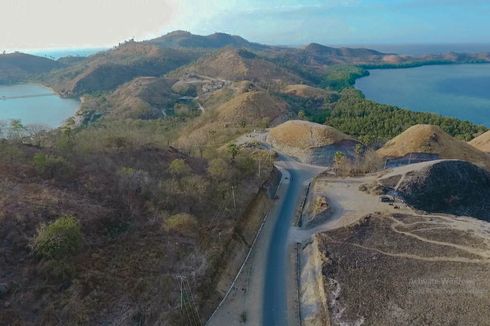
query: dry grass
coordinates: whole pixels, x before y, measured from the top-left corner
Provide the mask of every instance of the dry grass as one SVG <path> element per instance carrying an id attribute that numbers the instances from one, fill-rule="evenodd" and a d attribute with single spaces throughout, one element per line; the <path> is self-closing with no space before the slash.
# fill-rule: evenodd
<path id="1" fill-rule="evenodd" d="M 490 131 L 487 131 L 487 132 L 475 138 L 469 142 L 469 144 L 481 151 L 485 152 L 490 153 Z"/>
<path id="2" fill-rule="evenodd" d="M 329 232 L 320 235 L 320 248 L 327 257 L 323 270 L 328 282 L 326 289 L 330 293 L 329 306 L 332 320 L 337 324 L 344 323 L 353 324 L 357 321 L 363 321 L 365 325 L 482 325 L 487 323 L 489 316 L 488 308 L 490 295 L 488 260 L 485 255 L 488 250 L 488 235 L 484 231 L 472 233 L 467 232 L 464 227 L 475 228 L 470 220 L 459 222 L 460 229 L 452 222 L 441 222 L 424 216 L 410 216 L 417 224 L 407 224 L 402 216 L 372 216 L 359 224 Z"/>
<path id="3" fill-rule="evenodd" d="M 200 59 L 196 63 L 178 70 L 170 75 L 179 77 L 189 73 L 197 74 L 217 78 L 234 81 L 249 80 L 266 82 L 276 80 L 286 83 L 292 84 L 302 82 L 301 78 L 276 65 L 273 63 L 260 58 L 244 50 L 230 49 L 224 49 L 215 54 Z"/>
<path id="4" fill-rule="evenodd" d="M 257 92 L 246 92 L 235 97 L 218 108 L 218 119 L 226 123 L 244 123 L 248 125 L 256 125 L 264 120 L 274 124 L 277 121 L 282 121 L 287 118 L 288 109 L 287 104 L 281 100 L 275 98 L 264 92 L 259 91 Z"/>
<path id="5" fill-rule="evenodd" d="M 290 85 L 286 86 L 283 90 L 283 92 L 289 95 L 308 98 L 325 98 L 329 96 L 332 92 L 323 89 L 317 88 L 302 84 L 293 84 L 295 85 Z"/>
<path id="6" fill-rule="evenodd" d="M 490 168 L 490 156 L 462 141 L 453 138 L 437 126 L 431 125 L 416 125 L 411 127 L 401 134 L 389 141 L 380 149 L 376 152 L 383 157 L 402 157 L 411 153 L 427 153 L 436 154 L 445 159 L 459 159 L 469 161 Z"/>
<path id="7" fill-rule="evenodd" d="M 326 146 L 340 142 L 344 140 L 354 140 L 351 137 L 331 127 L 306 121 L 298 120 L 290 120 L 272 129 L 269 136 L 273 142 L 297 148 L 304 149 Z"/>

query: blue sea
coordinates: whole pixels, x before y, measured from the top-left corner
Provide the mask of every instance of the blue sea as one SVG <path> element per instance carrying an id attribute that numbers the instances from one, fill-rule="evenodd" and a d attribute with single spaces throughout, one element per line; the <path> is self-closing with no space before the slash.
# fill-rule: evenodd
<path id="1" fill-rule="evenodd" d="M 31 50 L 21 51 L 30 54 L 48 58 L 55 60 L 60 58 L 69 56 L 80 57 L 86 57 L 97 53 L 101 51 L 107 50 L 107 48 L 70 48 L 66 49 L 53 49 L 35 50 Z"/>
<path id="2" fill-rule="evenodd" d="M 36 84 L 19 84 L 15 85 L 0 86 L 0 121 L 8 121 L 14 119 L 19 119 L 25 125 L 33 124 L 45 126 L 51 128 L 59 127 L 63 122 L 74 114 L 79 107 L 80 103 L 78 100 L 61 98 L 50 89 Z"/>
<path id="3" fill-rule="evenodd" d="M 490 127 L 490 64 L 465 64 L 463 65 L 449 65 L 427 66 L 403 69 L 388 69 L 370 70 L 370 75 L 357 80 L 355 87 L 362 91 L 367 98 L 380 103 L 393 105 L 415 111 L 436 113 L 446 116 L 467 120 Z"/>

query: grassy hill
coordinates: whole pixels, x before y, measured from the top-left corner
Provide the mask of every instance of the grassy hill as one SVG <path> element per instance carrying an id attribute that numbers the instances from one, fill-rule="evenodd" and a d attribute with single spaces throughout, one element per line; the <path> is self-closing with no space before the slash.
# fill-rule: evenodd
<path id="1" fill-rule="evenodd" d="M 488 131 L 470 141 L 469 144 L 480 150 L 484 152 L 490 153 L 490 131 Z"/>
<path id="2" fill-rule="evenodd" d="M 0 84 L 7 84 L 14 83 L 39 74 L 46 73 L 52 70 L 64 66 L 60 63 L 50 59 L 27 54 L 16 52 L 14 53 L 4 54 L 0 54 Z"/>
<path id="3" fill-rule="evenodd" d="M 353 140 L 353 138 L 329 126 L 298 120 L 291 120 L 271 129 L 269 138 L 275 143 L 281 144 L 301 149 L 305 149 L 317 147 L 321 147 L 338 143 L 347 140 Z"/>
<path id="4" fill-rule="evenodd" d="M 298 83 L 302 81 L 302 78 L 252 52 L 242 49 L 226 48 L 210 55 L 203 57 L 196 62 L 177 71 L 170 74 L 171 77 L 176 78 L 181 77 L 187 74 L 194 74 L 234 81 L 239 81 L 246 80 L 265 85 L 276 83 Z"/>
<path id="5" fill-rule="evenodd" d="M 187 48 L 210 49 L 217 49 L 227 47 L 240 48 L 244 48 L 256 50 L 262 50 L 268 48 L 268 46 L 250 42 L 239 36 L 226 34 L 227 33 L 215 33 L 207 36 L 195 35 L 185 31 L 175 31 L 148 41 L 146 43 L 154 44 L 160 47 L 167 48 Z"/>
<path id="6" fill-rule="evenodd" d="M 411 153 L 422 153 L 437 154 L 440 158 L 465 160 L 490 168 L 490 156 L 475 148 L 463 141 L 455 139 L 445 132 L 439 127 L 431 125 L 416 125 L 411 127 L 396 137 L 389 141 L 381 148 L 376 152 L 383 157 L 402 157 Z"/>
<path id="7" fill-rule="evenodd" d="M 47 82 L 63 95 L 70 96 L 83 95 L 81 94 L 107 91 L 112 90 L 136 77 L 143 76 L 159 76 L 188 63 L 196 59 L 199 55 L 191 51 L 184 51 L 173 49 L 162 49 L 154 45 L 134 42 L 128 42 L 108 51 L 99 53 L 73 65 L 65 69 L 55 72 L 46 78 Z"/>

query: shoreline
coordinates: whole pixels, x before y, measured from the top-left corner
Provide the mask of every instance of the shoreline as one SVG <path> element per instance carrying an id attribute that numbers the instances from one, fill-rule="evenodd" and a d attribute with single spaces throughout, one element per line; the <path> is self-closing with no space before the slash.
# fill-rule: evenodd
<path id="1" fill-rule="evenodd" d="M 72 100 L 77 101 L 78 104 L 74 111 L 70 116 L 63 120 L 60 124 L 56 126 L 52 126 L 46 125 L 47 129 L 45 130 L 55 130 L 61 128 L 67 127 L 71 119 L 75 119 L 82 106 L 83 102 L 83 97 L 68 97 L 64 96 L 50 86 L 49 86 L 38 81 L 31 81 L 27 80 L 23 82 L 17 82 L 9 84 L 0 84 L 0 87 L 12 87 L 22 85 L 29 85 L 39 87 L 45 89 L 54 96 L 56 96 L 60 99 L 65 100 Z M 13 118 L 9 119 L 0 119 L 0 121 L 7 121 L 14 120 L 17 118 Z M 19 117 L 19 120 L 23 121 Z M 34 123 L 30 123 L 29 125 Z"/>
<path id="2" fill-rule="evenodd" d="M 412 69 L 436 66 L 462 66 L 485 65 L 490 66 L 490 62 L 484 62 L 480 63 L 460 63 L 438 64 L 428 64 L 406 67 L 390 67 L 378 68 L 366 70 L 367 75 L 356 78 L 351 87 L 362 94 L 365 99 L 380 105 L 385 105 L 396 108 L 401 110 L 405 110 L 417 113 L 425 113 L 434 114 L 443 117 L 470 123 L 490 130 L 490 123 L 481 120 L 485 118 L 480 117 L 479 121 L 474 121 L 466 117 L 460 117 L 447 113 L 435 111 L 431 111 L 432 107 L 429 105 L 425 105 L 424 108 L 416 108 L 408 104 L 398 103 L 395 101 L 387 101 L 381 102 L 375 98 L 377 96 L 367 96 L 363 89 L 357 86 L 359 80 L 372 76 L 369 70 L 391 70 Z M 480 108 L 471 107 L 477 112 Z M 436 107 L 445 107 L 442 103 Z M 450 94 L 443 94 L 446 96 L 450 96 Z"/>

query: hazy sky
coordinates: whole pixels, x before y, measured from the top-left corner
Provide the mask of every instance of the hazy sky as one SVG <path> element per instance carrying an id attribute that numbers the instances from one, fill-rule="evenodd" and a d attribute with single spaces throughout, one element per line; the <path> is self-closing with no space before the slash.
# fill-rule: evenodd
<path id="1" fill-rule="evenodd" d="M 186 30 L 199 34 L 208 34 L 218 31 L 241 35 L 250 40 L 272 44 L 305 44 L 313 41 L 328 44 L 425 43 L 490 43 L 490 0 L 305 0 L 301 1 L 283 0 L 247 0 L 43 0 L 0 0 L 0 49 L 21 49 L 71 47 L 91 47 L 110 46 L 133 37 L 139 40 L 157 36 L 176 29 Z"/>

